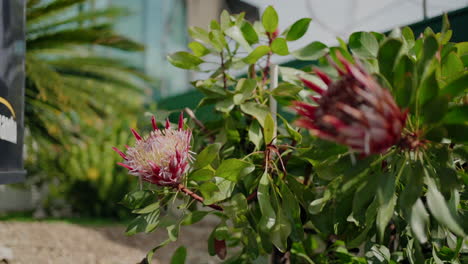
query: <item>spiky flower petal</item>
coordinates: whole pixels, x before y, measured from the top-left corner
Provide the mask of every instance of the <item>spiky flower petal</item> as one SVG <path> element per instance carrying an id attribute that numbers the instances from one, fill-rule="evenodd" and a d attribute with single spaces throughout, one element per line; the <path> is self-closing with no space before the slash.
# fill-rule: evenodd
<path id="1" fill-rule="evenodd" d="M 336 64 L 332 63 L 340 75 L 340 80 L 333 81 L 329 76 L 317 69 L 314 70 L 317 76 L 327 85 L 327 90 L 303 78 L 303 84 L 321 96 L 310 96 L 318 105 L 313 105 L 303 102 L 295 102 L 295 109 L 301 117 L 298 121 L 298 125 L 308 129 L 315 135 L 323 139 L 343 144 L 360 153 L 367 155 L 374 153 L 381 153 L 397 143 L 400 138 L 406 119 L 406 112 L 402 112 L 398 107 L 389 91 L 381 87 L 374 78 L 365 71 L 361 66 L 352 64 L 338 54 L 339 61 L 345 66 L 345 70 L 339 68 Z"/>
<path id="2" fill-rule="evenodd" d="M 135 145 L 127 148 L 125 154 L 116 148 L 113 149 L 125 160 L 118 164 L 128 169 L 130 174 L 138 176 L 148 182 L 162 186 L 175 186 L 181 182 L 185 174 L 189 169 L 189 164 L 192 159 L 190 149 L 190 142 L 192 134 L 190 130 L 183 130 L 183 116 L 181 112 L 177 130 L 171 129 L 169 121 L 167 119 L 165 129 L 158 129 L 154 117 L 152 119 L 153 131 L 145 138 L 141 137 L 135 130 L 131 130 L 136 139 Z"/>

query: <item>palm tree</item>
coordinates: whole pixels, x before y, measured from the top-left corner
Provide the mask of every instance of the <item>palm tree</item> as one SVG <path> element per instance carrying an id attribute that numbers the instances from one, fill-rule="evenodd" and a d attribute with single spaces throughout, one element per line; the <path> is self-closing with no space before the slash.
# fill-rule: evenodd
<path id="1" fill-rule="evenodd" d="M 113 50 L 118 50 L 130 52 L 138 52 L 144 49 L 142 45 L 116 33 L 112 28 L 112 21 L 126 14 L 125 10 L 114 8 L 95 10 L 83 10 L 82 6 L 90 2 L 86 0 L 31 0 L 27 1 L 26 60 L 25 125 L 36 143 L 65 143 L 80 135 L 80 124 L 93 124 L 105 118 L 117 117 L 134 112 L 142 106 L 143 94 L 151 80 L 137 69 L 120 60 L 98 55 Z"/>

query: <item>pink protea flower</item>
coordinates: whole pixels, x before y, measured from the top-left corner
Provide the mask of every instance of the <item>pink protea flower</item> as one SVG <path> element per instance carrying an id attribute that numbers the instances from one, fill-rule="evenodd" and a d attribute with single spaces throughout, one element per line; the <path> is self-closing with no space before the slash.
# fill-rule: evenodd
<path id="1" fill-rule="evenodd" d="M 340 80 L 334 81 L 327 75 L 318 69 L 313 69 L 317 75 L 329 88 L 323 89 L 310 81 L 302 79 L 303 84 L 321 96 L 311 96 L 317 105 L 311 105 L 304 102 L 295 102 L 295 109 L 301 117 L 298 121 L 298 125 L 308 129 L 315 135 L 323 139 L 332 141 L 349 146 L 353 150 L 366 155 L 384 152 L 399 141 L 406 118 L 406 112 L 402 112 L 396 104 L 392 96 L 387 89 L 382 88 L 373 77 L 366 72 L 360 65 L 353 65 L 338 54 L 339 59 L 344 66 L 345 70 L 340 69 L 336 64 L 332 63 L 340 75 Z"/>
<path id="2" fill-rule="evenodd" d="M 136 139 L 136 144 L 132 147 L 128 147 L 125 153 L 114 147 L 114 149 L 125 161 L 117 164 L 129 169 L 130 174 L 141 177 L 145 181 L 162 186 L 176 186 L 182 181 L 184 174 L 189 170 L 189 163 L 192 159 L 190 148 L 190 142 L 192 134 L 190 130 L 183 130 L 183 115 L 181 112 L 177 130 L 171 129 L 169 121 L 167 119 L 165 129 L 158 129 L 154 116 L 152 119 L 153 130 L 146 139 L 142 137 L 132 128 L 132 132 Z"/>

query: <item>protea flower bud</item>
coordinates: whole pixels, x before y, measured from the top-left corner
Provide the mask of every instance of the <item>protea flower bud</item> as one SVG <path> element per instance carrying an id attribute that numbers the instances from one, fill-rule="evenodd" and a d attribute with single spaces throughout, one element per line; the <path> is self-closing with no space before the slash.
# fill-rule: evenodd
<path id="1" fill-rule="evenodd" d="M 382 88 L 374 78 L 370 75 L 359 65 L 353 65 L 338 54 L 339 59 L 344 66 L 345 70 L 332 63 L 340 75 L 340 80 L 333 81 L 329 76 L 317 69 L 314 70 L 318 77 L 329 87 L 325 89 L 307 80 L 302 79 L 303 84 L 321 96 L 310 96 L 318 105 L 311 105 L 304 102 L 295 102 L 295 109 L 301 117 L 298 121 L 298 125 L 311 130 L 312 133 L 320 138 L 349 146 L 353 150 L 366 155 L 384 152 L 399 141 L 406 118 L 406 112 L 402 112 L 396 104 L 392 96 L 387 89 Z"/>
<path id="2" fill-rule="evenodd" d="M 127 147 L 125 154 L 116 148 L 113 148 L 125 161 L 118 164 L 128 169 L 131 174 L 141 177 L 145 181 L 162 186 L 176 186 L 182 181 L 184 174 L 189 170 L 189 163 L 192 159 L 190 148 L 190 142 L 192 134 L 190 130 L 183 130 L 183 114 L 181 113 L 177 130 L 171 129 L 169 121 L 167 119 L 165 129 L 158 129 L 154 116 L 152 119 L 153 130 L 146 139 L 142 137 L 132 128 L 132 132 L 136 139 L 136 144 L 132 147 Z"/>

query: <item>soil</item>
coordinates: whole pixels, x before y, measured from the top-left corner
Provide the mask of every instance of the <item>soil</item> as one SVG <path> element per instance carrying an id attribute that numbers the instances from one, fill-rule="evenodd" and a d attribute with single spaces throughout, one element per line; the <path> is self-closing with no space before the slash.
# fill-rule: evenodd
<path id="1" fill-rule="evenodd" d="M 0 223 L 0 247 L 12 252 L 13 258 L 2 262 L 2 256 L 0 256 L 0 263 L 17 264 L 65 264 L 135 264 L 141 261 L 149 250 L 168 237 L 166 231 L 162 229 L 149 234 L 139 234 L 129 237 L 124 234 L 125 226 L 120 225 L 100 227 L 86 226 L 61 222 L 20 222 L 6 221 Z M 163 264 L 169 263 L 173 252 L 181 245 L 187 247 L 187 263 L 204 264 L 220 263 L 219 259 L 209 256 L 207 252 L 207 239 L 213 227 L 213 223 L 203 221 L 189 227 L 181 227 L 178 241 L 170 244 L 156 252 L 153 263 Z"/>

